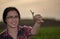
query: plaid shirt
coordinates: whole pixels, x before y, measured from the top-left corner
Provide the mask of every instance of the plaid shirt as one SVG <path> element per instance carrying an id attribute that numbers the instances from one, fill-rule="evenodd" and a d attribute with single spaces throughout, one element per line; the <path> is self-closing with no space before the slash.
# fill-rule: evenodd
<path id="1" fill-rule="evenodd" d="M 19 27 L 18 30 L 17 39 L 29 39 L 27 38 L 31 36 L 31 33 L 32 27 L 28 26 L 22 26 L 24 27 Z M 14 39 L 8 34 L 7 30 L 5 31 L 1 34 L 0 35 L 0 39 Z"/>

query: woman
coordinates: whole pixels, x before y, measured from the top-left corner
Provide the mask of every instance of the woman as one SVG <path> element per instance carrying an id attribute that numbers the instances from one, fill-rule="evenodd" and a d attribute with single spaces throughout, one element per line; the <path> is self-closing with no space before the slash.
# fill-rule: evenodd
<path id="1" fill-rule="evenodd" d="M 7 28 L 4 32 L 0 33 L 0 39 L 28 39 L 28 36 L 29 38 L 32 34 L 33 35 L 37 34 L 37 32 L 40 27 L 42 20 L 41 22 L 42 19 L 40 15 L 38 14 L 33 17 L 35 21 L 35 23 L 33 27 L 33 28 L 30 26 L 25 26 L 27 25 L 22 26 L 18 25 L 20 24 L 20 15 L 18 10 L 14 7 L 9 7 L 5 9 L 3 15 L 3 20 L 4 22 L 7 26 Z"/>

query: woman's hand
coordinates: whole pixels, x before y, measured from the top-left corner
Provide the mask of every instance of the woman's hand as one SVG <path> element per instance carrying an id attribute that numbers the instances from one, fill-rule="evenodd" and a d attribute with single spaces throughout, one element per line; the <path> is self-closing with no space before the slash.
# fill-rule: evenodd
<path id="1" fill-rule="evenodd" d="M 41 15 L 39 14 L 35 14 L 37 15 L 33 16 L 34 21 L 37 23 L 39 23 L 39 24 L 44 22 L 42 19 Z"/>

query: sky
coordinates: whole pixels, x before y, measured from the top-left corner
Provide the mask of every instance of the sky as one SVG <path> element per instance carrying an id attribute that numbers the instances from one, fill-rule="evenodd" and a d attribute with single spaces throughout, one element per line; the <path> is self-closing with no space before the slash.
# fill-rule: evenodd
<path id="1" fill-rule="evenodd" d="M 60 20 L 60 0 L 0 0 L 0 20 L 2 20 L 2 18 L 3 12 L 6 7 L 15 7 L 19 10 L 21 17 L 21 19 L 27 19 L 25 18 L 30 19 L 32 19 L 33 18 L 31 13 L 30 10 L 30 9 L 34 12 L 35 16 L 37 14 L 42 14 L 40 15 L 44 18 L 52 18 L 58 20 Z"/>

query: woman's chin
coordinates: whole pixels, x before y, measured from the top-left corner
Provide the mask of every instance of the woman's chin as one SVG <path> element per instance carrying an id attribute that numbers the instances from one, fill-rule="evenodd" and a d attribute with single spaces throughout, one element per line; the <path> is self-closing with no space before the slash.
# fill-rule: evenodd
<path id="1" fill-rule="evenodd" d="M 12 28 L 15 28 L 19 25 L 17 24 L 9 24 L 8 26 Z"/>
<path id="2" fill-rule="evenodd" d="M 16 26 L 11 26 L 12 28 L 16 28 Z"/>

